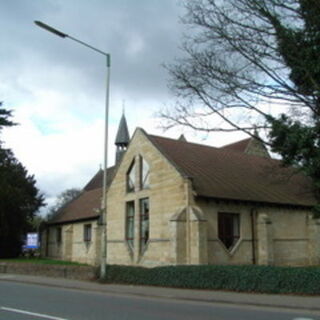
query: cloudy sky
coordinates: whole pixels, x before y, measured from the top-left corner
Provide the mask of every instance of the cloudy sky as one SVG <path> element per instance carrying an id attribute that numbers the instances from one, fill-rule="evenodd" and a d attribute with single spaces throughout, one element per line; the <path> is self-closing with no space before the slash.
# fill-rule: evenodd
<path id="1" fill-rule="evenodd" d="M 179 47 L 184 27 L 178 22 L 184 11 L 178 0 L 7 0 L 1 0 L 0 5 L 0 99 L 6 108 L 13 110 L 14 120 L 20 125 L 3 131 L 2 136 L 6 146 L 13 149 L 16 156 L 36 178 L 39 189 L 45 194 L 48 205 L 52 204 L 57 194 L 69 188 L 76 187 L 80 188 L 95 174 L 103 160 L 103 143 L 105 88 L 105 57 L 68 39 L 62 39 L 36 26 L 32 21 L 39 20 L 111 54 L 112 60 L 110 96 L 109 155 L 109 166 L 114 162 L 114 139 L 124 106 L 131 135 L 137 126 L 144 128 L 147 132 L 176 138 L 183 132 L 189 141 L 200 142 L 218 146 L 240 138 L 233 136 L 223 136 L 216 133 L 206 137 L 178 128 L 163 132 L 155 115 L 157 111 L 173 102 L 174 98 L 167 88 L 168 75 L 162 64 L 171 62 L 181 54 Z"/>

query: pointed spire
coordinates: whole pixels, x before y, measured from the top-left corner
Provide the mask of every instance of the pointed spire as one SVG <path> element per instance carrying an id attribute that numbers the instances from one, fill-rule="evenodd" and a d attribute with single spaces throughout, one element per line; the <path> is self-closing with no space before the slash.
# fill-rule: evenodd
<path id="1" fill-rule="evenodd" d="M 129 142 L 130 138 L 127 124 L 126 119 L 124 113 L 123 113 L 121 118 L 117 134 L 115 142 L 116 145 L 123 146 L 127 146 Z"/>
<path id="2" fill-rule="evenodd" d="M 125 116 L 124 111 L 123 111 L 118 130 L 115 141 L 116 149 L 116 164 L 118 164 L 126 150 L 130 140 L 130 137 L 126 120 Z"/>

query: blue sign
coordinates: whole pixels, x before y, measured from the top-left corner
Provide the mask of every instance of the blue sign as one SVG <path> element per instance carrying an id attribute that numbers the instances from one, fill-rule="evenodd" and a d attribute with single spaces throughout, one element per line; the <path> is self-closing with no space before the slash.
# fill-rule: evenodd
<path id="1" fill-rule="evenodd" d="M 27 236 L 26 241 L 26 245 L 23 247 L 26 249 L 37 249 L 39 248 L 38 237 L 38 233 L 28 233 Z"/>

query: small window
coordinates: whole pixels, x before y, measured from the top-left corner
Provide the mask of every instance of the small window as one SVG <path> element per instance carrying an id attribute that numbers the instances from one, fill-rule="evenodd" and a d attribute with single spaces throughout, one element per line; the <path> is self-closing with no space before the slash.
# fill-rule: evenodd
<path id="1" fill-rule="evenodd" d="M 133 192 L 135 189 L 136 182 L 135 173 L 135 161 L 133 161 L 127 173 L 127 192 Z"/>
<path id="2" fill-rule="evenodd" d="M 140 247 L 141 251 L 144 251 L 146 245 L 149 239 L 149 199 L 147 198 L 143 198 L 145 199 L 140 199 Z"/>
<path id="3" fill-rule="evenodd" d="M 90 224 L 85 224 L 84 227 L 83 234 L 83 238 L 85 242 L 90 242 L 92 238 L 92 225 Z"/>
<path id="4" fill-rule="evenodd" d="M 144 189 L 149 187 L 149 165 L 141 156 L 141 173 L 140 177 L 141 181 L 141 188 Z"/>
<path id="5" fill-rule="evenodd" d="M 56 241 L 57 243 L 61 243 L 62 241 L 62 227 L 57 227 L 56 230 Z"/>
<path id="6" fill-rule="evenodd" d="M 229 213 L 219 213 L 218 216 L 218 236 L 219 238 L 228 250 L 232 250 L 232 249 L 238 241 L 240 237 L 240 216 L 239 214 Z"/>
<path id="7" fill-rule="evenodd" d="M 134 247 L 134 218 L 135 214 L 134 201 L 129 201 L 131 202 L 127 202 L 126 207 L 126 240 L 129 246 L 132 248 Z"/>

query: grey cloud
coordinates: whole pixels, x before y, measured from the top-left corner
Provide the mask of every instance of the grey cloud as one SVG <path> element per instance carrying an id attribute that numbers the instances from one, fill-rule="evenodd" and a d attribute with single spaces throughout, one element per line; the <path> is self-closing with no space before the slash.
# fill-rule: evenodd
<path id="1" fill-rule="evenodd" d="M 96 101 L 104 101 L 105 79 L 105 63 L 104 58 L 67 39 L 63 40 L 35 26 L 33 20 L 40 20 L 100 49 L 112 53 L 111 82 L 111 96 L 126 100 L 126 105 L 130 106 L 130 101 L 141 102 L 141 106 L 148 106 L 149 100 L 164 103 L 170 98 L 166 85 L 167 74 L 160 64 L 172 61 L 179 53 L 178 48 L 183 27 L 177 22 L 183 11 L 177 4 L 178 0 L 19 0 L 0 1 L 0 34 L 2 43 L 0 47 L 0 99 L 11 106 L 17 100 L 31 102 L 36 91 L 48 89 L 66 94 L 78 102 L 80 97 L 84 94 L 87 105 L 74 104 L 70 106 L 76 113 L 86 114 L 86 107 L 91 112 Z M 62 179 L 53 182 L 41 177 L 41 187 L 45 190 L 51 190 L 53 194 L 66 188 Z M 94 111 L 102 110 L 100 103 Z M 121 101 L 115 103 L 121 106 Z"/>
<path id="2" fill-rule="evenodd" d="M 71 41 L 61 39 L 38 28 L 33 24 L 33 20 L 41 20 L 65 32 L 112 54 L 112 71 L 111 75 L 112 87 L 119 92 L 123 92 L 125 100 L 138 99 L 143 97 L 160 101 L 168 99 L 166 81 L 167 75 L 161 64 L 172 61 L 175 56 L 179 54 L 178 49 L 182 27 L 178 23 L 178 18 L 183 12 L 174 0 L 155 0 L 85 1 L 5 1 L 0 4 L 0 12 L 2 24 L 1 32 L 8 45 L 1 48 L 0 53 L 5 65 L 0 61 L 0 67 L 13 77 L 24 70 L 28 63 L 29 80 L 31 71 L 36 79 L 38 73 L 47 75 L 46 85 L 52 86 L 59 90 L 68 90 L 65 86 L 60 88 L 59 83 L 50 82 L 50 69 L 55 66 L 62 70 L 61 77 L 68 74 L 69 70 L 77 71 L 82 79 L 75 79 L 79 84 L 79 90 L 90 95 L 99 95 L 103 89 L 105 73 L 103 57 L 95 54 Z M 130 48 L 134 47 L 141 39 L 141 48 L 134 52 L 130 52 Z M 6 34 L 6 30 L 10 30 L 10 34 Z"/>

